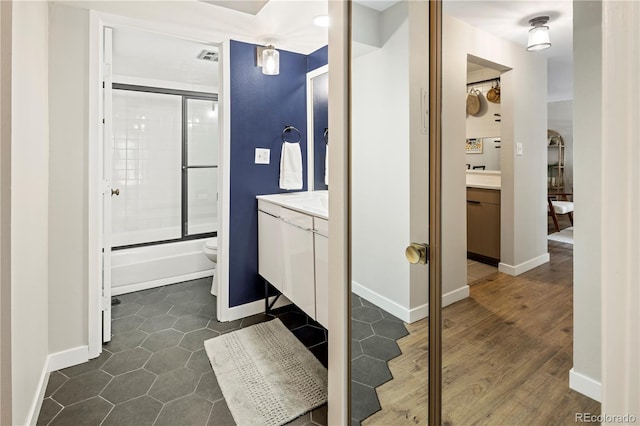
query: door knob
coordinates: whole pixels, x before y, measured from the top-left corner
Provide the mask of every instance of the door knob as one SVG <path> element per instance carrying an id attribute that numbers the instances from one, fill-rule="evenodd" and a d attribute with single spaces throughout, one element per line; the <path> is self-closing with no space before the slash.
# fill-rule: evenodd
<path id="1" fill-rule="evenodd" d="M 120 192 L 119 188 L 115 189 L 111 189 L 111 196 L 115 195 L 118 196 L 119 196 Z"/>
<path id="2" fill-rule="evenodd" d="M 428 245 L 423 243 L 417 243 L 413 242 L 407 247 L 405 251 L 405 255 L 408 261 L 413 264 L 426 264 L 428 260 Z"/>

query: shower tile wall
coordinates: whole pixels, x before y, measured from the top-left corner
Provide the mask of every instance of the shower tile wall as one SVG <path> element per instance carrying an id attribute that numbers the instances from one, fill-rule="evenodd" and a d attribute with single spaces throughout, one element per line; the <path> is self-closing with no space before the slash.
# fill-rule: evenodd
<path id="1" fill-rule="evenodd" d="M 180 224 L 181 208 L 181 98 L 177 96 L 118 90 L 113 90 L 114 143 L 113 148 L 113 188 L 120 188 L 120 195 L 112 197 L 112 219 L 113 245 L 117 246 L 182 237 Z"/>

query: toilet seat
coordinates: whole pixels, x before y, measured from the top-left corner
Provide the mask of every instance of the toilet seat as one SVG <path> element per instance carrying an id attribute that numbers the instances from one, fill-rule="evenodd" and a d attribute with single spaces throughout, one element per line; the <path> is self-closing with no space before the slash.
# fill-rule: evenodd
<path id="1" fill-rule="evenodd" d="M 217 237 L 214 237 L 210 239 L 205 240 L 204 246 L 208 249 L 213 250 L 217 250 L 218 246 L 217 241 Z"/>

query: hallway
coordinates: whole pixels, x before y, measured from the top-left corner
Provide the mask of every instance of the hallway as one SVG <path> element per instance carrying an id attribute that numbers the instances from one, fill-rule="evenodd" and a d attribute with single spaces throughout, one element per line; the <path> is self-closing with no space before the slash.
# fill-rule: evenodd
<path id="1" fill-rule="evenodd" d="M 530 425 L 575 424 L 575 413 L 600 414 L 600 403 L 569 389 L 569 371 L 572 366 L 573 332 L 572 298 L 573 290 L 573 249 L 571 245 L 549 241 L 550 262 L 517 277 L 496 273 L 472 285 L 470 297 L 445 308 L 443 314 L 443 421 L 450 425 L 485 424 L 526 424 Z M 377 389 L 383 409 L 362 423 L 366 425 L 390 424 L 394 419 L 405 418 L 413 424 L 427 424 L 427 319 L 407 326 L 411 334 L 398 342 L 403 354 L 389 363 L 394 379 Z"/>

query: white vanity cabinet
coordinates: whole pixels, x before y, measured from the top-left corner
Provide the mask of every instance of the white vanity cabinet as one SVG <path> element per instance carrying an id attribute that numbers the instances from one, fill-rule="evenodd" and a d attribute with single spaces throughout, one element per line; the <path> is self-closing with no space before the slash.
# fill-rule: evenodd
<path id="1" fill-rule="evenodd" d="M 320 218 L 258 198 L 258 271 L 260 275 L 307 314 L 325 327 L 328 327 L 328 220 Z"/>
<path id="2" fill-rule="evenodd" d="M 258 221 L 259 236 L 258 241 L 259 274 L 281 292 L 283 291 L 283 247 L 281 227 L 281 223 L 279 217 L 279 207 L 269 203 L 259 202 Z"/>
<path id="3" fill-rule="evenodd" d="M 316 321 L 328 329 L 328 319 L 329 315 L 328 310 L 329 299 L 328 294 L 328 220 L 314 217 L 314 252 L 315 274 Z"/>

